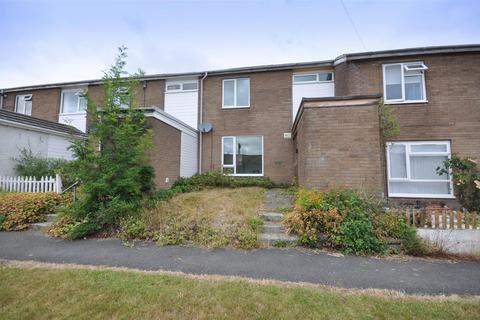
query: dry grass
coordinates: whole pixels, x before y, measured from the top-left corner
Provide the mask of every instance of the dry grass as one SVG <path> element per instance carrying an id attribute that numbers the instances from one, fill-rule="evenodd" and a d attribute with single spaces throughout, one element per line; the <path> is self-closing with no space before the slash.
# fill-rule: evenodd
<path id="1" fill-rule="evenodd" d="M 413 319 L 478 319 L 480 313 L 478 297 L 417 297 L 381 290 L 330 289 L 313 285 L 283 284 L 277 281 L 248 280 L 221 276 L 188 276 L 162 272 L 147 272 L 95 267 L 24 262 L 0 262 L 0 319 L 217 319 Z"/>
<path id="2" fill-rule="evenodd" d="M 211 189 L 195 192 L 180 194 L 165 202 L 159 202 L 155 208 L 146 210 L 143 214 L 142 218 L 150 231 L 158 232 L 158 239 L 161 244 L 177 244 L 190 243 L 214 247 L 225 246 L 232 246 L 244 248 L 256 247 L 253 238 L 257 231 L 252 226 L 258 211 L 262 207 L 264 199 L 264 189 L 256 187 L 247 188 L 227 189 Z"/>

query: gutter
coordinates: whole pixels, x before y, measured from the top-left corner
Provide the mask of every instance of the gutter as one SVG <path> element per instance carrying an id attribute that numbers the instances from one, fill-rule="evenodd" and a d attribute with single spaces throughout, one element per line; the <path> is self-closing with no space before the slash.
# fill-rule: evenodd
<path id="1" fill-rule="evenodd" d="M 203 121 L 203 103 L 204 87 L 203 82 L 204 84 L 204 80 L 208 75 L 208 70 L 201 79 L 200 82 L 200 96 L 199 117 L 199 121 L 198 126 L 199 130 L 201 125 Z M 199 139 L 198 160 L 198 173 L 202 173 L 202 143 L 203 139 L 202 138 L 202 133 L 200 129 L 199 131 Z"/>

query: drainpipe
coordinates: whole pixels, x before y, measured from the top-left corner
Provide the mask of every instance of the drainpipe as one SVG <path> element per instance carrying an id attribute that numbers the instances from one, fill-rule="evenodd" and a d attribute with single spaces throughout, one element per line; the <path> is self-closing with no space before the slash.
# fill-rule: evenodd
<path id="1" fill-rule="evenodd" d="M 199 117 L 199 121 L 198 126 L 199 128 L 203 121 L 203 83 L 204 79 L 208 76 L 208 72 L 205 72 L 204 76 L 201 78 L 200 85 L 200 96 Z M 202 173 L 202 132 L 199 131 L 199 141 L 198 162 L 198 173 Z"/>
<path id="2" fill-rule="evenodd" d="M 0 91 L 0 109 L 3 109 L 4 97 L 4 91 L 2 88 Z"/>

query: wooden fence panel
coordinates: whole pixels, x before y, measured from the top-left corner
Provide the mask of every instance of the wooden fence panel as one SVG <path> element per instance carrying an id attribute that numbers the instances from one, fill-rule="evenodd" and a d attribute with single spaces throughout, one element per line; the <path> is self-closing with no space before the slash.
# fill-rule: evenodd
<path id="1" fill-rule="evenodd" d="M 9 192 L 37 192 L 35 193 L 52 192 L 61 193 L 62 190 L 61 179 L 59 175 L 54 176 L 56 177 L 43 177 L 38 180 L 33 177 L 28 177 L 18 176 L 14 177 L 8 176 L 0 176 L 0 189 Z"/>
<path id="2" fill-rule="evenodd" d="M 480 218 L 478 212 L 470 212 L 459 210 L 452 210 L 443 208 L 439 209 L 428 209 L 424 210 L 408 208 L 400 211 L 392 211 L 396 214 L 400 214 L 405 217 L 406 223 L 422 228 L 447 229 L 480 229 L 479 222 Z"/>

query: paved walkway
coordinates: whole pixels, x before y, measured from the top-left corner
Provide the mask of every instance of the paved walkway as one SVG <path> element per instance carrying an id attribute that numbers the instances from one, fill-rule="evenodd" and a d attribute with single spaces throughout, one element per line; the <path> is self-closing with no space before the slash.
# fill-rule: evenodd
<path id="1" fill-rule="evenodd" d="M 48 237 L 38 232 L 25 231 L 23 232 L 0 232 L 0 258 L 15 260 L 32 260 L 41 262 L 85 264 L 135 268 L 147 270 L 166 270 L 197 274 L 235 275 L 260 279 L 273 279 L 298 282 L 299 281 L 350 288 L 377 288 L 399 290 L 408 293 L 431 294 L 471 294 L 480 295 L 480 262 L 443 262 L 414 259 L 403 261 L 350 256 L 344 257 L 337 257 L 324 253 L 318 253 L 296 249 L 262 249 L 250 251 L 223 249 L 210 250 L 202 248 L 177 246 L 159 247 L 152 243 L 138 243 L 132 248 L 124 246 L 119 239 L 97 239 L 70 241 Z"/>

